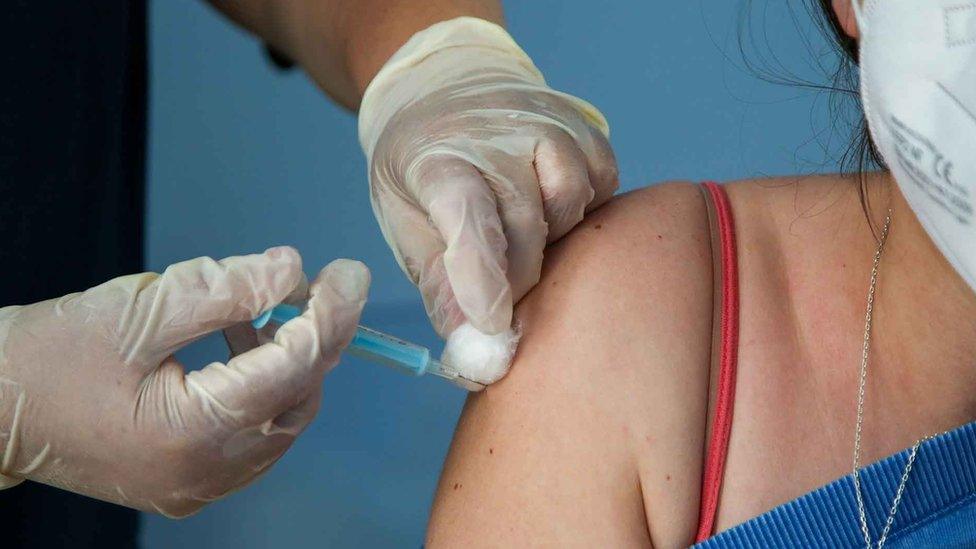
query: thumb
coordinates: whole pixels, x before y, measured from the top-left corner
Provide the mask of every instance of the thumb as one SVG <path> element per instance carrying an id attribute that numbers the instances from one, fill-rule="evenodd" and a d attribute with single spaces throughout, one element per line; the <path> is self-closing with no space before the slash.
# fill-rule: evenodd
<path id="1" fill-rule="evenodd" d="M 230 257 L 219 261 L 203 257 L 172 265 L 159 277 L 140 292 L 124 321 L 133 329 L 126 331 L 136 335 L 124 346 L 130 353 L 140 348 L 162 359 L 181 347 L 212 332 L 243 322 L 249 321 L 282 301 L 303 282 L 301 256 L 292 247 L 277 247 L 260 254 Z"/>
<path id="2" fill-rule="evenodd" d="M 453 321 L 454 309 L 442 309 L 444 305 L 457 306 L 465 318 L 481 331 L 492 334 L 502 332 L 511 325 L 513 306 L 512 291 L 508 276 L 510 242 L 499 214 L 499 203 L 483 175 L 467 161 L 447 155 L 434 155 L 421 162 L 411 175 L 411 185 L 417 190 L 418 200 L 427 213 L 444 246 L 430 268 L 429 279 L 421 282 L 425 303 L 438 329 L 443 335 Z M 435 302 L 432 310 L 432 296 Z"/>
<path id="3" fill-rule="evenodd" d="M 457 298 L 449 280 L 443 258 L 443 252 L 438 252 L 430 263 L 429 267 L 421 271 L 417 285 L 421 293 L 426 311 L 437 333 L 446 340 L 459 326 L 468 321 L 458 302 Z"/>
<path id="4" fill-rule="evenodd" d="M 307 308 L 300 316 L 287 322 L 278 329 L 274 341 L 258 347 L 236 357 L 226 364 L 214 363 L 199 371 L 190 372 L 186 377 L 186 384 L 191 395 L 199 400 L 202 408 L 246 424 L 272 418 L 294 407 L 306 398 L 312 385 L 338 362 L 340 354 L 354 337 L 358 321 L 367 296 L 370 279 L 369 270 L 362 263 L 346 260 L 336 260 L 326 267 L 312 284 Z"/>

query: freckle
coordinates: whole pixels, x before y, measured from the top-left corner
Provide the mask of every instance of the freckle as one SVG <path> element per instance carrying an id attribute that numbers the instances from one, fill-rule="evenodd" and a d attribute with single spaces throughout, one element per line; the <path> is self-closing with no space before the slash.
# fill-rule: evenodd
<path id="1" fill-rule="evenodd" d="M 656 237 L 658 240 L 663 240 L 663 236 L 660 234 L 656 235 Z"/>
<path id="2" fill-rule="evenodd" d="M 602 224 L 598 224 L 594 226 L 595 230 L 599 230 L 603 228 Z"/>
<path id="3" fill-rule="evenodd" d="M 558 285 L 558 281 L 553 281 L 551 285 L 552 287 L 556 287 Z"/>
<path id="4" fill-rule="evenodd" d="M 458 489 L 460 485 L 457 483 L 455 483 L 453 487 L 453 490 L 458 490 Z"/>
<path id="5" fill-rule="evenodd" d="M 666 476 L 666 480 L 669 481 L 672 479 L 671 475 L 669 474 L 667 475 Z"/>
<path id="6" fill-rule="evenodd" d="M 493 448 L 490 448 L 489 450 L 489 454 L 493 454 Z"/>

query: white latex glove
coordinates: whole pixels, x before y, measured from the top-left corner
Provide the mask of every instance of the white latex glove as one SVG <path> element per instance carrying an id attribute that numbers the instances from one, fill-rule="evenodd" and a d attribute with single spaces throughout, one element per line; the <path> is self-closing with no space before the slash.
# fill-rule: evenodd
<path id="1" fill-rule="evenodd" d="M 215 261 L 205 257 L 170 266 L 163 274 L 145 273 L 115 279 L 85 292 L 27 306 L 0 308 L 0 479 L 6 487 L 29 479 L 108 501 L 169 516 L 184 516 L 252 481 L 279 458 L 318 411 L 322 380 L 353 336 L 369 285 L 369 271 L 360 263 L 340 259 L 321 271 L 306 297 L 300 256 L 292 248 L 275 248 L 261 254 Z M 248 350 L 224 364 L 213 363 L 188 375 L 172 353 L 211 332 L 244 323 L 289 297 L 309 299 L 306 313 L 280 328 L 274 342 Z"/>
<path id="2" fill-rule="evenodd" d="M 607 139 L 609 128 L 601 113 L 584 101 L 549 88 L 530 59 L 501 27 L 476 18 L 461 18 L 434 25 L 416 35 L 392 57 L 366 90 L 359 115 L 360 140 L 369 163 L 372 204 L 384 235 L 403 270 L 419 288 L 436 331 L 446 337 L 466 320 L 485 334 L 500 334 L 511 327 L 513 305 L 539 281 L 544 247 L 568 232 L 583 218 L 584 213 L 609 199 L 618 186 L 616 162 Z"/>

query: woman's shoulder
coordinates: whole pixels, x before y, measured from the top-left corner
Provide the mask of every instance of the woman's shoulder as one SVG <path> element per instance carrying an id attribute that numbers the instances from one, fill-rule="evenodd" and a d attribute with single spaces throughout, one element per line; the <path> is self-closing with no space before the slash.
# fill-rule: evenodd
<path id="1" fill-rule="evenodd" d="M 574 326 L 600 328 L 601 336 L 627 338 L 635 334 L 647 334 L 641 339 L 656 339 L 666 344 L 688 336 L 687 331 L 711 327 L 713 261 L 707 204 L 700 185 L 684 182 L 668 182 L 640 189 L 619 196 L 588 216 L 575 230 L 547 250 L 541 282 L 519 305 L 516 318 L 523 326 L 526 338 L 542 336 L 541 331 L 555 337 L 566 332 L 564 323 L 574 319 Z"/>
<path id="2" fill-rule="evenodd" d="M 714 324 L 714 262 L 708 203 L 699 184 L 669 182 L 619 196 L 588 216 L 575 230 L 547 250 L 542 280 L 516 309 L 524 334 L 511 371 L 505 379 L 470 400 L 462 416 L 439 487 L 430 525 L 431 547 L 488 540 L 497 545 L 530 545 L 534 542 L 576 546 L 689 545 L 698 522 Z M 779 322 L 775 329 L 789 333 L 791 302 L 798 300 L 823 306 L 825 284 L 836 289 L 845 258 L 841 254 L 861 217 L 855 183 L 837 175 L 744 180 L 726 185 L 737 233 L 744 322 L 750 327 Z M 753 330 L 741 337 L 754 342 L 774 332 Z"/>
<path id="3" fill-rule="evenodd" d="M 670 182 L 622 195 L 588 216 L 572 233 L 548 249 L 541 282 L 516 308 L 524 336 L 509 376 L 468 402 L 440 483 L 431 523 L 430 541 L 455 545 L 474 536 L 490 536 L 501 545 L 527 541 L 616 546 L 652 542 L 669 546 L 690 543 L 697 523 L 702 453 L 704 445 L 712 326 L 712 256 L 706 203 L 697 184 Z"/>
<path id="4" fill-rule="evenodd" d="M 710 256 L 704 257 L 702 253 L 709 250 L 709 231 L 707 206 L 701 186 L 690 182 L 667 182 L 635 190 L 615 197 L 599 209 L 589 214 L 577 228 L 546 252 L 546 271 L 559 270 L 571 255 L 596 261 L 615 256 L 618 264 L 633 263 L 634 267 L 661 270 L 664 266 L 659 263 L 646 261 L 646 256 L 634 255 L 634 252 L 647 252 L 657 256 L 676 254 L 680 259 L 689 260 L 700 257 L 710 262 Z"/>

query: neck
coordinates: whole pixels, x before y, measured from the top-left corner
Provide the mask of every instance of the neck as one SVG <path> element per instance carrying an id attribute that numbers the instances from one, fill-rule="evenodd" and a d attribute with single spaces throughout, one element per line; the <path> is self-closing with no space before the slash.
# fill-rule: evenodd
<path id="1" fill-rule="evenodd" d="M 948 262 L 921 225 L 890 175 L 881 175 L 870 202 L 872 220 L 881 228 L 889 207 L 891 212 L 891 228 L 881 263 L 877 290 L 871 363 L 881 390 L 899 401 L 884 407 L 890 411 L 900 409 L 899 419 L 913 418 L 946 423 L 936 428 L 943 430 L 976 419 L 976 294 Z"/>

